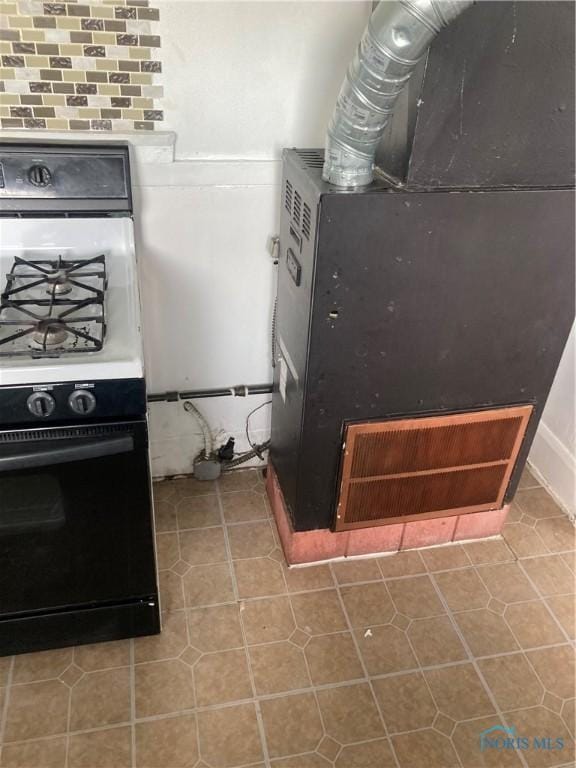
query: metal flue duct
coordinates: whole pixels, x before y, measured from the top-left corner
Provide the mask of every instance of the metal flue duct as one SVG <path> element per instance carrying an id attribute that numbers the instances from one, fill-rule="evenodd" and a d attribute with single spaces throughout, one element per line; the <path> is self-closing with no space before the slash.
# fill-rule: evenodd
<path id="1" fill-rule="evenodd" d="M 473 0 L 382 0 L 372 15 L 345 78 L 328 128 L 323 178 L 333 184 L 345 187 L 358 187 L 367 185 L 372 181 L 375 152 L 393 112 L 399 95 L 407 84 L 414 69 L 440 31 L 473 4 Z"/>

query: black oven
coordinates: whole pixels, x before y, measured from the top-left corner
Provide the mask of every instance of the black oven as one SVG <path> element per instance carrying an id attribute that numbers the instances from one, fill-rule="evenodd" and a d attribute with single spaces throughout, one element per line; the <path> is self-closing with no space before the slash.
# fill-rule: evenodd
<path id="1" fill-rule="evenodd" d="M 1 430 L 0 437 L 0 654 L 152 633 L 159 630 L 146 420 L 142 419 L 84 425 L 65 425 Z"/>

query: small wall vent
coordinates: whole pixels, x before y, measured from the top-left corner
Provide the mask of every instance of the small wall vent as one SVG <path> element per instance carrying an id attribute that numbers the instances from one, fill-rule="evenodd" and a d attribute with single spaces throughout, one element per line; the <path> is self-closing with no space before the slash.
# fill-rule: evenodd
<path id="1" fill-rule="evenodd" d="M 304 202 L 302 217 L 302 232 L 306 239 L 310 241 L 311 223 L 311 212 L 309 206 Z"/>
<path id="2" fill-rule="evenodd" d="M 292 208 L 293 190 L 291 182 L 288 180 L 286 180 L 285 187 L 284 207 L 291 215 Z"/>
<path id="3" fill-rule="evenodd" d="M 301 160 L 303 161 L 307 168 L 313 168 L 322 169 L 324 162 L 324 149 L 296 149 L 296 153 Z"/>
<path id="4" fill-rule="evenodd" d="M 345 430 L 339 499 L 337 504 L 335 530 L 343 530 L 493 509 L 502 506 L 506 489 L 532 412 L 532 406 L 519 406 L 471 413 L 364 423 L 348 425 Z"/>

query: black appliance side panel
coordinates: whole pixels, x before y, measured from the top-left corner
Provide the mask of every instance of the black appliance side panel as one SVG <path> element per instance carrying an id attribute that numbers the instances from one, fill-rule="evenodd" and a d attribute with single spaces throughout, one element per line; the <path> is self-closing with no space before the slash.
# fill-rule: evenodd
<path id="1" fill-rule="evenodd" d="M 512 404 L 535 403 L 535 410 L 506 498 L 513 495 L 571 326 L 574 313 L 574 199 L 572 191 L 398 193 L 327 195 L 322 197 L 304 422 L 302 436 L 296 527 L 297 531 L 332 526 L 343 421 L 468 410 Z"/>
<path id="2" fill-rule="evenodd" d="M 478 2 L 438 36 L 430 50 L 419 108 L 407 183 L 426 187 L 545 186 L 572 186 L 574 178 L 574 92 L 574 41 L 575 3 L 554 1 L 548 2 Z"/>
<path id="3" fill-rule="evenodd" d="M 289 513 L 293 518 L 297 502 L 298 475 L 304 396 L 307 367 L 311 300 L 313 289 L 314 257 L 318 193 L 301 163 L 287 151 L 283 168 L 276 318 L 274 385 L 272 400 L 272 421 L 270 457 L 278 477 Z M 309 224 L 302 228 L 305 204 L 310 215 Z M 295 205 L 297 193 L 301 203 Z"/>

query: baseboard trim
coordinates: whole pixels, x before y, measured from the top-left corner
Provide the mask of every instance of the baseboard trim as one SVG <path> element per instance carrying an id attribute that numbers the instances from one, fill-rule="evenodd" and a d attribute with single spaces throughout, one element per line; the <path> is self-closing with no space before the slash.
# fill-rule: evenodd
<path id="1" fill-rule="evenodd" d="M 536 477 L 546 488 L 566 512 L 572 517 L 576 517 L 576 458 L 555 435 L 544 422 L 541 422 L 535 437 L 528 460 L 531 469 Z"/>

